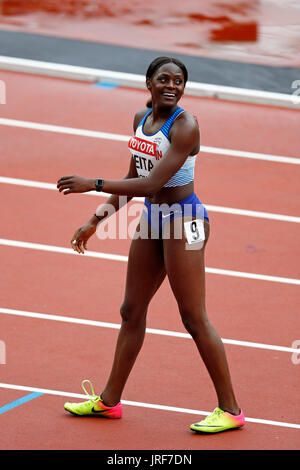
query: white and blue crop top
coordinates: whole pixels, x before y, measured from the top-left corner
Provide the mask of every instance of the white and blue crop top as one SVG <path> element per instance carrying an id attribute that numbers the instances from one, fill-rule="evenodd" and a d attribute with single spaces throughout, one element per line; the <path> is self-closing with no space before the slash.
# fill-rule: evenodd
<path id="1" fill-rule="evenodd" d="M 170 145 L 169 134 L 172 125 L 175 120 L 185 109 L 178 107 L 174 112 L 157 132 L 151 135 L 145 134 L 143 129 L 145 121 L 150 113 L 152 112 L 152 108 L 147 112 L 136 129 L 135 136 L 130 138 L 128 145 L 135 161 L 136 169 L 139 177 L 148 177 L 151 170 L 160 159 L 164 157 Z M 194 170 L 196 158 L 196 154 L 191 156 L 188 156 L 181 168 L 170 179 L 163 187 L 171 187 L 182 186 L 189 183 L 194 180 Z"/>

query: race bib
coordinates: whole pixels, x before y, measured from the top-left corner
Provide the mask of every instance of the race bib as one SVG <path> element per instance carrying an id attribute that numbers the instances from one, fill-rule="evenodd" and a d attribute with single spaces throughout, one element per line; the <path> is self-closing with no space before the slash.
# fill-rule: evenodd
<path id="1" fill-rule="evenodd" d="M 189 222 L 184 222 L 184 228 L 185 234 L 187 241 L 188 244 L 192 244 L 200 242 L 203 242 L 205 239 L 204 223 L 202 219 L 195 219 L 197 220 L 187 221 Z"/>

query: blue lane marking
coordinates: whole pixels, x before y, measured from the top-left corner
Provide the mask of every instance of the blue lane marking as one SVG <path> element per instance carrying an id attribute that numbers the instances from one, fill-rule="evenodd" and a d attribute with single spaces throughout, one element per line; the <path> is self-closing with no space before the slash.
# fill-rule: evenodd
<path id="1" fill-rule="evenodd" d="M 118 87 L 118 85 L 116 84 L 103 82 L 99 82 L 92 85 L 95 87 L 100 87 L 110 89 Z"/>
<path id="2" fill-rule="evenodd" d="M 37 397 L 43 395 L 43 393 L 35 392 L 33 392 L 10 403 L 1 407 L 0 408 L 0 414 L 1 414 L 14 408 L 27 402 L 32 400 Z"/>

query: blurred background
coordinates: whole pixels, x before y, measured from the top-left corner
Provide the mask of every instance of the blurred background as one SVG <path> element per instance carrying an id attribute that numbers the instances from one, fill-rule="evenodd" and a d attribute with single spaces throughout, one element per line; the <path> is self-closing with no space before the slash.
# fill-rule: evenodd
<path id="1" fill-rule="evenodd" d="M 300 0 L 254 0 L 250 1 L 234 0 L 153 0 L 147 2 L 140 0 L 0 0 L 0 54 L 17 56 L 20 37 L 9 35 L 9 41 L 5 41 L 5 32 L 20 32 L 35 35 L 51 36 L 88 42 L 165 52 L 202 58 L 208 58 L 267 66 L 300 68 Z M 40 51 L 30 50 L 31 58 L 40 58 Z M 122 70 L 122 56 L 117 59 Z M 49 48 L 47 60 L 51 60 L 51 52 Z"/>

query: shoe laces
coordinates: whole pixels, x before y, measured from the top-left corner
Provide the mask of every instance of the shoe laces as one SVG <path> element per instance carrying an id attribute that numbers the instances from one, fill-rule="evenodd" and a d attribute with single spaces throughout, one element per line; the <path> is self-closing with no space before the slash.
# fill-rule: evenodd
<path id="1" fill-rule="evenodd" d="M 93 385 L 91 381 L 87 379 L 84 379 L 81 384 L 82 388 L 87 396 L 94 402 L 98 401 L 99 400 L 99 396 L 96 395 L 94 391 Z M 88 393 L 88 392 L 85 387 L 85 384 L 89 384 L 91 392 L 92 393 Z"/>
<path id="2" fill-rule="evenodd" d="M 224 411 L 219 408 L 217 408 L 205 419 L 206 423 L 211 424 L 217 420 L 220 419 L 218 418 L 224 414 Z"/>

